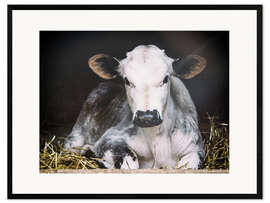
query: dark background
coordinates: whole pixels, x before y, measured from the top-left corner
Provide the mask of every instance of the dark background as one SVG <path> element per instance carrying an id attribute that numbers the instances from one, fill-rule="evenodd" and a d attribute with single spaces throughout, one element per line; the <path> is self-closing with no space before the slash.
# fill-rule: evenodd
<path id="1" fill-rule="evenodd" d="M 93 55 L 99 53 L 107 53 L 119 59 L 125 58 L 126 52 L 130 51 L 138 45 L 145 44 L 153 44 L 166 51 L 167 55 L 173 58 L 183 57 L 192 53 L 198 54 L 206 58 L 208 64 L 205 70 L 201 74 L 194 78 L 189 80 L 183 80 L 190 93 L 197 108 L 199 116 L 199 120 L 202 122 L 207 118 L 207 112 L 211 115 L 218 116 L 221 122 L 228 122 L 229 116 L 229 31 L 132 31 L 40 31 L 40 116 L 41 130 L 50 130 L 57 134 L 65 134 L 70 131 L 75 122 L 83 104 L 91 90 L 97 86 L 103 80 L 93 73 L 88 66 L 88 59 Z"/>

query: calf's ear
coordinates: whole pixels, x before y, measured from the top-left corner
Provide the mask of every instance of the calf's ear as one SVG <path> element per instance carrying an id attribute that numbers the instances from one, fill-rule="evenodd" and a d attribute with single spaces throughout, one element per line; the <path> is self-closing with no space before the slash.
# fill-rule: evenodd
<path id="1" fill-rule="evenodd" d="M 90 58 L 89 57 L 88 63 L 89 67 L 99 76 L 104 79 L 112 79 L 118 76 L 119 74 L 118 70 L 120 64 L 117 59 L 109 55 L 105 54 L 99 54 L 95 55 Z"/>
<path id="2" fill-rule="evenodd" d="M 207 64 L 207 63 L 206 59 L 200 56 L 196 55 L 190 55 L 188 56 L 182 60 L 175 60 L 172 65 L 173 67 L 174 73 L 184 79 L 190 79 L 194 77 L 203 71 Z"/>

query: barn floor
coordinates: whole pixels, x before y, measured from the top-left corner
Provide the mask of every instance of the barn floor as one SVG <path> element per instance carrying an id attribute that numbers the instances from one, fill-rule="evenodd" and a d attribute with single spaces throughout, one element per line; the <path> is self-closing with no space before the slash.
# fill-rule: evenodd
<path id="1" fill-rule="evenodd" d="M 89 174 L 102 173 L 129 174 L 141 173 L 148 174 L 176 174 L 174 173 L 183 174 L 189 173 L 198 174 L 224 174 L 229 173 L 229 169 L 215 169 L 209 170 L 205 169 L 197 170 L 191 170 L 171 169 L 140 169 L 132 170 L 108 169 L 66 169 L 54 170 L 46 169 L 42 169 L 41 168 L 40 173 L 67 173 L 72 174 L 76 173 L 83 174 Z"/>
<path id="2" fill-rule="evenodd" d="M 100 169 L 98 163 L 96 162 L 97 158 L 93 157 L 93 154 L 86 157 L 64 149 L 62 148 L 62 144 L 65 137 L 70 131 L 72 127 L 71 125 L 62 126 L 56 125 L 51 126 L 49 125 L 45 126 L 46 128 L 41 129 L 40 144 L 40 172 L 43 173 L 166 173 L 218 173 L 229 173 L 229 127 L 227 123 L 221 123 L 214 117 L 208 116 L 208 120 L 200 122 L 200 130 L 205 143 L 205 150 L 206 154 L 203 161 L 202 169 L 200 170 L 167 169 L 147 169 L 129 170 L 107 169 Z M 63 135 L 61 136 L 54 136 L 56 135 Z"/>

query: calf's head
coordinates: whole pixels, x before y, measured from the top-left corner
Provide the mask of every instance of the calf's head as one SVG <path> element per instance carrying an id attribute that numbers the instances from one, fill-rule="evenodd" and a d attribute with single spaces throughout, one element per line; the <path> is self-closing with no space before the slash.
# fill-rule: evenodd
<path id="1" fill-rule="evenodd" d="M 184 79 L 189 79 L 200 73 L 206 67 L 206 61 L 203 57 L 196 55 L 190 55 L 182 60 L 175 60 L 167 56 L 164 51 L 153 45 L 143 46 L 145 45 L 141 45 L 126 54 L 126 58 L 119 60 L 107 54 L 98 54 L 91 57 L 88 62 L 90 68 L 98 75 L 104 79 L 112 79 L 118 76 L 122 77 L 125 84 L 128 102 L 133 113 L 133 122 L 140 127 L 153 127 L 161 124 L 163 119 L 163 115 L 166 108 L 168 99 L 170 95 L 170 78 L 172 75 L 176 75 Z"/>

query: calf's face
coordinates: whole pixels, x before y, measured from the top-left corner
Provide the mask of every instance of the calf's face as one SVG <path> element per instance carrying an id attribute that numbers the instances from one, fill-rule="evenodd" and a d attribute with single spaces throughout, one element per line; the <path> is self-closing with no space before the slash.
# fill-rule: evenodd
<path id="1" fill-rule="evenodd" d="M 121 75 L 125 84 L 128 102 L 133 113 L 133 123 L 140 127 L 151 127 L 159 125 L 162 123 L 164 112 L 167 106 L 167 102 L 170 95 L 170 78 L 172 74 L 178 75 L 183 78 L 188 79 L 193 77 L 202 71 L 206 65 L 205 59 L 196 55 L 192 55 L 183 60 L 174 60 L 166 55 L 164 51 L 153 45 L 143 46 L 145 45 L 140 45 L 127 54 L 126 58 L 120 61 L 113 57 L 103 54 L 96 55 L 90 58 L 88 62 L 91 69 L 97 74 L 104 79 L 111 79 Z"/>
<path id="2" fill-rule="evenodd" d="M 138 46 L 132 51 L 127 53 L 127 57 L 120 62 L 120 66 L 122 67 L 121 74 L 124 79 L 128 101 L 128 102 L 133 113 L 133 120 L 135 124 L 141 127 L 152 127 L 158 125 L 162 123 L 164 110 L 165 110 L 170 90 L 170 76 L 172 71 L 171 66 L 173 59 L 169 58 L 164 52 L 155 46 Z"/>

